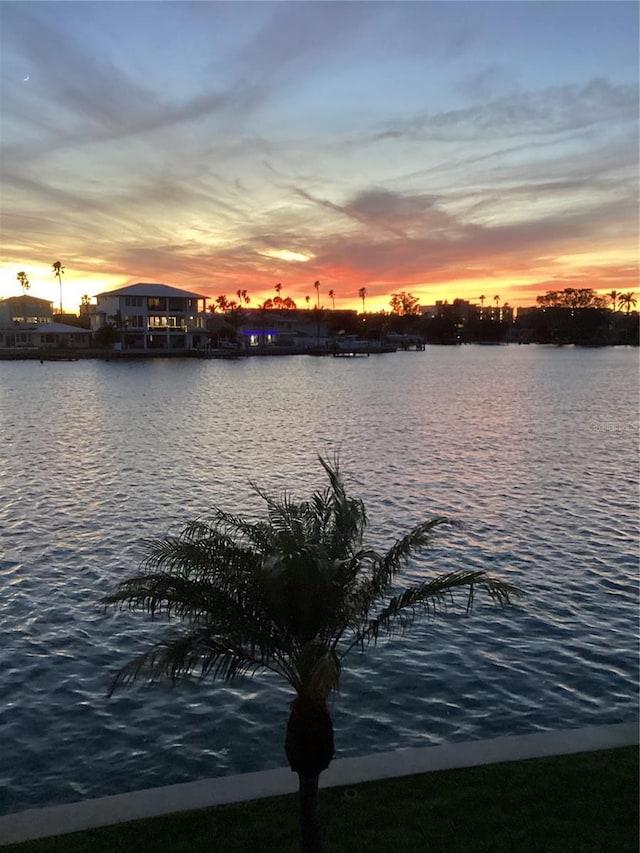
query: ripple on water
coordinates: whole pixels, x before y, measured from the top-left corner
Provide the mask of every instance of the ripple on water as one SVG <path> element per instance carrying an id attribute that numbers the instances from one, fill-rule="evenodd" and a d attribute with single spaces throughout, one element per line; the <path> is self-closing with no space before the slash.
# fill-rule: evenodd
<path id="1" fill-rule="evenodd" d="M 281 765 L 289 690 L 267 676 L 230 687 L 200 682 L 177 689 L 143 687 L 105 697 L 111 676 L 123 662 L 143 650 L 164 628 L 136 614 L 103 612 L 99 600 L 120 579 L 137 570 L 146 542 L 217 504 L 253 513 L 261 506 L 248 481 L 303 495 L 323 481 L 314 456 L 339 450 L 352 489 L 367 501 L 373 545 L 383 547 L 426 516 L 445 515 L 464 522 L 462 529 L 444 530 L 425 560 L 407 567 L 408 578 L 460 568 L 489 569 L 527 590 L 518 606 L 502 613 L 480 601 L 468 620 L 454 610 L 388 643 L 354 654 L 344 671 L 341 693 L 332 702 L 339 756 L 549 729 L 616 722 L 637 717 L 638 494 L 636 450 L 603 445 L 602 423 L 613 410 L 619 423 L 637 424 L 637 353 L 629 351 L 564 352 L 535 347 L 486 348 L 462 347 L 366 359 L 248 359 L 240 365 L 220 362 L 74 363 L 47 375 L 28 362 L 5 363 L 0 400 L 0 438 L 10 451 L 0 483 L 0 670 L 4 674 L 0 726 L 2 745 L 0 812 Z"/>

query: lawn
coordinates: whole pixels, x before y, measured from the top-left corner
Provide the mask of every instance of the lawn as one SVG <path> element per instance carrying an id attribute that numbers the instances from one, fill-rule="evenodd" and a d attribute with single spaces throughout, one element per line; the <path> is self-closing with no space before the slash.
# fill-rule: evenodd
<path id="1" fill-rule="evenodd" d="M 320 791 L 320 803 L 325 853 L 560 853 L 638 853 L 639 778 L 637 746 L 611 750 L 430 773 Z M 4 853 L 198 853 L 298 853 L 297 805 L 295 795 L 268 799 L 215 807 L 2 847 Z"/>

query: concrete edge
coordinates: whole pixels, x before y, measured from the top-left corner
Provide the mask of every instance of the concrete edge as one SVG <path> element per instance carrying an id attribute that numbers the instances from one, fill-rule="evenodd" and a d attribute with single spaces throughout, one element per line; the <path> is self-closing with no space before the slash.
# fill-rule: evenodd
<path id="1" fill-rule="evenodd" d="M 0 845 L 75 832 L 108 825 L 183 811 L 292 793 L 297 790 L 297 776 L 287 768 L 216 778 L 109 796 L 76 803 L 33 809 L 0 817 Z M 640 741 L 638 721 L 604 726 L 592 726 L 575 730 L 540 732 L 526 735 L 504 736 L 489 740 L 405 749 L 362 757 L 336 759 L 320 778 L 320 787 L 333 787 L 427 772 L 637 745 Z"/>

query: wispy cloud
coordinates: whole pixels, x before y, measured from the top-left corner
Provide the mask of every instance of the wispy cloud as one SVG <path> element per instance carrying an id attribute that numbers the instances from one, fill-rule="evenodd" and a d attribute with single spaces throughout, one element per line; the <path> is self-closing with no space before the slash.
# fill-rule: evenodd
<path id="1" fill-rule="evenodd" d="M 374 298 L 401 286 L 431 297 L 434 288 L 497 278 L 510 281 L 516 299 L 550 281 L 625 278 L 637 258 L 638 118 L 637 50 L 627 36 L 638 14 L 627 4 L 579 4 L 583 15 L 571 20 L 564 4 L 220 3 L 49 4 L 4 2 L 1 26 L 3 231 L 9 287 L 15 287 L 14 265 L 49 264 L 51 252 L 66 255 L 68 268 L 138 280 L 156 278 L 198 288 L 271 290 L 274 281 L 283 280 L 292 294 L 302 295 L 314 279 L 330 282 L 355 301 L 363 283 Z M 583 245 L 602 257 L 597 263 L 576 262 Z"/>

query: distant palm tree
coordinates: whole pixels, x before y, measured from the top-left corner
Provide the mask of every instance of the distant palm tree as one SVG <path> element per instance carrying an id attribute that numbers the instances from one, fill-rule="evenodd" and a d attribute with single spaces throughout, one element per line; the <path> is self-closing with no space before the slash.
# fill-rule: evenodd
<path id="1" fill-rule="evenodd" d="M 52 268 L 55 276 L 58 278 L 60 291 L 60 313 L 61 315 L 63 310 L 62 299 L 62 275 L 65 271 L 62 264 L 59 260 L 53 263 Z"/>
<path id="2" fill-rule="evenodd" d="M 316 289 L 317 293 L 317 308 L 320 308 L 320 282 L 321 281 L 317 280 L 314 283 L 314 288 Z"/>
<path id="3" fill-rule="evenodd" d="M 613 290 L 607 294 L 607 296 L 611 302 L 613 312 L 615 313 L 617 309 L 617 304 L 618 300 L 621 295 L 617 290 Z"/>
<path id="4" fill-rule="evenodd" d="M 287 296 L 282 301 L 282 307 L 288 310 L 296 310 L 296 303 L 291 297 Z"/>
<path id="5" fill-rule="evenodd" d="M 282 285 L 281 283 L 277 283 L 274 288 L 276 292 L 276 293 L 279 297 L 279 295 L 282 289 Z"/>
<path id="6" fill-rule="evenodd" d="M 497 308 L 499 305 L 500 297 L 499 295 L 495 295 L 493 299 Z"/>
<path id="7" fill-rule="evenodd" d="M 365 287 L 361 287 L 358 292 L 358 296 L 361 298 L 362 302 L 362 306 L 363 314 L 365 311 L 365 299 L 367 295 L 367 291 Z"/>
<path id="8" fill-rule="evenodd" d="M 619 294 L 619 303 L 621 310 L 623 306 L 626 306 L 626 314 L 629 315 L 633 307 L 635 307 L 637 303 L 634 292 L 629 292 L 625 293 Z"/>
<path id="9" fill-rule="evenodd" d="M 238 297 L 239 304 L 242 304 L 244 302 L 245 305 L 248 305 L 251 301 L 246 289 L 240 290 L 240 289 L 235 292 Z"/>
<path id="10" fill-rule="evenodd" d="M 338 690 L 343 663 L 348 654 L 408 628 L 421 615 L 429 618 L 445 608 L 459 589 L 465 594 L 468 612 L 478 589 L 499 605 L 507 605 L 520 593 L 514 586 L 491 577 L 481 570 L 460 570 L 421 579 L 403 587 L 399 583 L 399 572 L 411 557 L 428 548 L 438 528 L 451 522 L 439 517 L 420 523 L 382 554 L 363 544 L 367 515 L 363 501 L 348 496 L 336 460 L 332 463 L 319 459 L 330 484 L 304 501 L 296 503 L 288 493 L 277 499 L 254 485 L 255 492 L 266 504 L 267 517 L 260 521 L 214 507 L 209 519 L 189 522 L 180 534 L 150 544 L 140 575 L 121 581 L 105 603 L 180 621 L 182 626 L 120 669 L 112 683 L 111 692 L 141 677 L 154 681 L 167 678 L 173 681 L 195 673 L 226 681 L 267 670 L 286 680 L 294 692 L 286 730 L 285 753 L 292 770 L 298 774 L 301 836 L 303 853 L 321 851 L 317 801 L 319 774 L 329 766 L 334 754 L 333 724 L 327 703 L 331 693 Z"/>
<path id="11" fill-rule="evenodd" d="M 231 303 L 230 302 L 226 295 L 219 295 L 215 300 L 215 304 L 217 305 L 221 312 L 226 312 L 229 308 Z"/>
<path id="12" fill-rule="evenodd" d="M 24 296 L 27 292 L 30 288 L 30 285 L 27 274 L 23 271 L 17 272 L 17 279 L 22 289 Z"/>
<path id="13" fill-rule="evenodd" d="M 309 309 L 310 297 L 311 296 L 307 295 L 305 296 L 305 300 L 307 304 L 307 308 Z"/>
<path id="14" fill-rule="evenodd" d="M 479 296 L 479 298 L 482 307 L 484 306 L 484 302 L 486 298 L 487 297 L 483 294 Z"/>
<path id="15" fill-rule="evenodd" d="M 267 312 L 273 309 L 273 300 L 267 299 L 262 303 L 257 306 L 259 315 L 261 320 L 262 328 L 261 345 L 266 346 L 266 322 Z"/>
<path id="16" fill-rule="evenodd" d="M 332 309 L 335 310 L 335 293 L 333 289 L 332 289 L 328 291 L 329 298 L 331 298 L 332 302 Z"/>
<path id="17" fill-rule="evenodd" d="M 109 319 L 113 321 L 113 330 L 117 333 L 119 340 L 121 350 L 124 350 L 124 334 L 128 325 L 127 321 L 125 321 L 119 308 L 114 315 L 109 315 Z"/>

